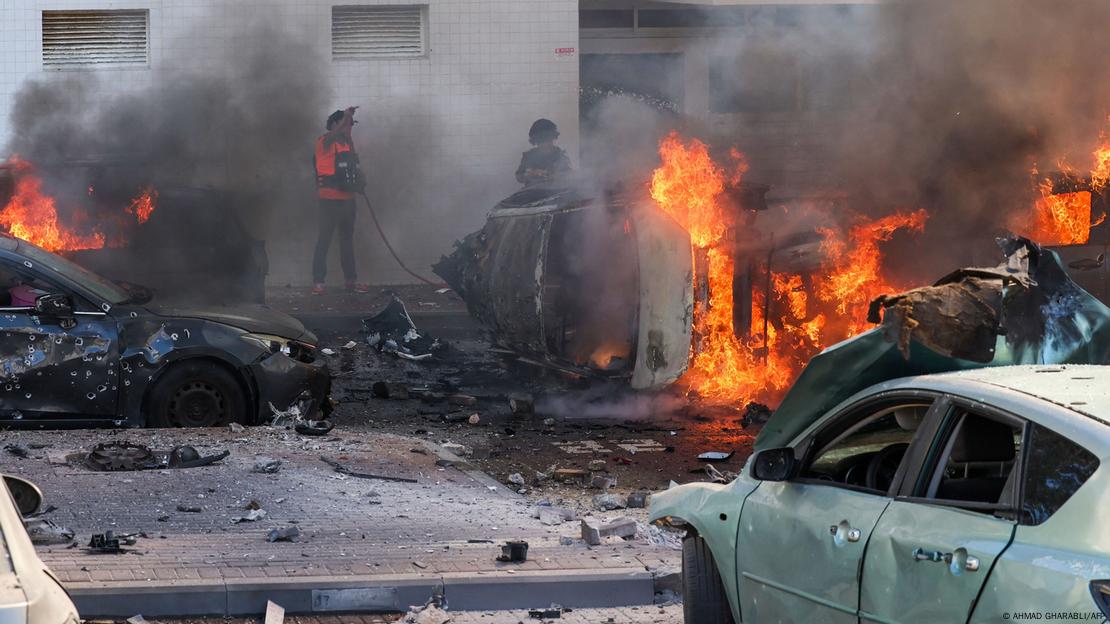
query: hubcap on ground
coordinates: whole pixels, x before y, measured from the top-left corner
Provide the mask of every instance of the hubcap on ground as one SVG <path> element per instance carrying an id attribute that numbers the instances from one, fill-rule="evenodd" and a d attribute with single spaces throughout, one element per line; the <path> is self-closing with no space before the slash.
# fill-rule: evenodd
<path id="1" fill-rule="evenodd" d="M 197 427 L 208 426 L 222 422 L 226 415 L 226 405 L 222 393 L 212 384 L 202 381 L 192 381 L 181 386 L 173 396 L 169 405 L 169 419 L 173 424 L 183 427 Z"/>

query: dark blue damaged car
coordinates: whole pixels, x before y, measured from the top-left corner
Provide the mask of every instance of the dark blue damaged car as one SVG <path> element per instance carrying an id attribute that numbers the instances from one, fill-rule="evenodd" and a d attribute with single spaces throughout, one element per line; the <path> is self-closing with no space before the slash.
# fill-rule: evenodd
<path id="1" fill-rule="evenodd" d="M 21 240 L 0 234 L 0 426 L 69 426 L 192 427 L 259 423 L 271 418 L 272 407 L 283 411 L 296 407 L 306 418 L 320 418 L 330 412 L 330 374 L 316 352 L 316 337 L 294 318 L 262 306 L 197 308 L 160 306 L 145 288 L 110 281 L 66 259 Z"/>

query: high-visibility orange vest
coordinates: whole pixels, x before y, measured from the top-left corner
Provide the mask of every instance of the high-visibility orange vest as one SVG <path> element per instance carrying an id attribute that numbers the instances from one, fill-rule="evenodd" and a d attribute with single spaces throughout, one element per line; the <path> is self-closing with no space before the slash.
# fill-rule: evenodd
<path id="1" fill-rule="evenodd" d="M 333 185 L 332 178 L 336 173 L 336 155 L 341 152 L 348 152 L 352 150 L 350 144 L 338 141 L 334 142 L 329 146 L 324 143 L 327 135 L 323 135 L 317 139 L 315 149 L 315 163 L 318 197 L 324 199 L 346 200 L 355 197 L 352 193 L 340 190 Z"/>

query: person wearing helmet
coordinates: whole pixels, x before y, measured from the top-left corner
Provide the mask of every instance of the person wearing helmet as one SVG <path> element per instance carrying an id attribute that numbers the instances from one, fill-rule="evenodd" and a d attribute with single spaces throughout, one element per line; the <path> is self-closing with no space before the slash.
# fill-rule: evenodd
<path id="1" fill-rule="evenodd" d="M 529 131 L 529 142 L 535 147 L 523 153 L 520 164 L 516 172 L 516 180 L 527 187 L 548 182 L 571 171 L 570 161 L 565 151 L 554 144 L 559 135 L 556 124 L 547 119 L 539 119 L 533 123 Z"/>
<path id="2" fill-rule="evenodd" d="M 312 262 L 313 295 L 324 295 L 328 253 L 333 235 L 338 229 L 341 266 L 344 274 L 346 290 L 357 293 L 369 293 L 369 286 L 357 282 L 353 237 L 356 212 L 355 193 L 344 186 L 341 171 L 344 165 L 357 167 L 357 160 L 351 135 L 356 107 L 350 107 L 345 110 L 332 113 L 326 121 L 326 133 L 318 138 L 315 145 L 314 164 L 319 202 L 319 231 Z"/>

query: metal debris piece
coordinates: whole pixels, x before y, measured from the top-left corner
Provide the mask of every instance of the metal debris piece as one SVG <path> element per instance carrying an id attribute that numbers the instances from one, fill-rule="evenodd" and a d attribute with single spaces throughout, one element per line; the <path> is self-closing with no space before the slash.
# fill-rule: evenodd
<path id="1" fill-rule="evenodd" d="M 432 357 L 433 353 L 444 348 L 445 344 L 436 339 L 421 335 L 418 331 L 402 301 L 395 294 L 389 304 L 378 314 L 361 322 L 367 334 L 367 343 L 380 352 L 393 354 L 400 358 L 418 361 Z"/>
<path id="2" fill-rule="evenodd" d="M 19 444 L 13 444 L 4 445 L 4 449 L 11 455 L 21 458 L 26 458 L 30 456 L 29 450 L 26 446 Z"/>
<path id="3" fill-rule="evenodd" d="M 266 457 L 257 457 L 251 471 L 252 473 L 271 474 L 277 473 L 280 469 L 282 464 L 282 460 Z"/>
<path id="4" fill-rule="evenodd" d="M 284 542 L 289 542 L 296 541 L 296 538 L 300 536 L 300 529 L 296 526 L 290 526 L 282 529 L 272 529 L 267 536 L 267 541 L 272 543 L 281 541 Z"/>
<path id="5" fill-rule="evenodd" d="M 397 482 L 418 483 L 416 479 L 373 474 L 354 471 L 340 463 L 320 455 L 320 460 L 332 466 L 337 473 L 344 474 L 355 478 L 385 480 Z"/>
<path id="6" fill-rule="evenodd" d="M 770 419 L 772 412 L 770 408 L 763 404 L 755 402 L 750 402 L 746 405 L 744 414 L 741 416 L 740 423 L 742 427 L 746 428 L 753 425 L 760 425 L 764 424 Z"/>
<path id="7" fill-rule="evenodd" d="M 495 559 L 500 562 L 521 563 L 526 561 L 529 547 L 528 542 L 520 540 L 507 541 L 502 547 L 502 554 Z"/>
<path id="8" fill-rule="evenodd" d="M 126 552 L 121 546 L 126 546 L 135 545 L 138 534 L 128 534 L 116 536 L 113 531 L 106 531 L 105 533 L 92 535 L 85 552 L 100 554 L 116 554 Z"/>
<path id="9" fill-rule="evenodd" d="M 267 516 L 267 512 L 262 509 L 253 509 L 238 517 L 233 517 L 230 521 L 234 524 L 238 524 L 244 522 L 254 522 L 263 519 Z"/>
<path id="10" fill-rule="evenodd" d="M 313 436 L 322 436 L 332 431 L 334 424 L 328 420 L 318 420 L 314 421 L 303 421 L 295 425 L 294 429 L 298 434 Z"/>
<path id="11" fill-rule="evenodd" d="M 711 462 L 720 461 L 726 461 L 732 457 L 734 453 L 733 451 L 709 451 L 699 454 L 697 457 L 699 461 Z"/>
<path id="12" fill-rule="evenodd" d="M 41 518 L 32 518 L 24 521 L 25 528 L 33 544 L 63 544 L 71 542 L 75 538 L 75 533 L 70 529 L 58 525 L 48 520 Z"/>
<path id="13" fill-rule="evenodd" d="M 160 467 L 160 463 L 148 447 L 128 442 L 110 442 L 97 444 L 87 456 L 85 462 L 90 469 L 101 471 L 122 471 L 139 470 Z"/>

